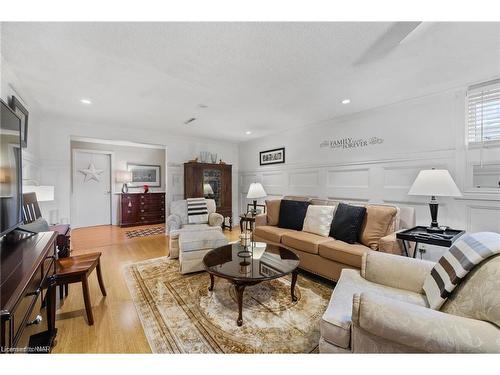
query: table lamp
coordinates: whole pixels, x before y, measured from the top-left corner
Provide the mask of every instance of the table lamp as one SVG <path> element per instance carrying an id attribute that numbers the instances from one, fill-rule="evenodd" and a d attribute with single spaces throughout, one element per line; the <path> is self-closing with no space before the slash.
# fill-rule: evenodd
<path id="1" fill-rule="evenodd" d="M 128 183 L 133 181 L 132 180 L 132 172 L 123 170 L 122 171 L 118 171 L 116 175 L 116 181 L 122 183 L 123 183 L 122 190 L 121 188 L 122 193 L 128 193 Z"/>
<path id="2" fill-rule="evenodd" d="M 460 191 L 451 176 L 448 170 L 442 169 L 433 169 L 429 170 L 421 170 L 410 189 L 408 193 L 409 195 L 430 196 L 431 198 L 429 203 L 431 218 L 431 223 L 429 227 L 427 227 L 427 232 L 434 233 L 443 233 L 444 229 L 440 227 L 437 221 L 438 211 L 438 203 L 436 199 L 437 196 L 459 197 L 462 195 Z"/>
<path id="3" fill-rule="evenodd" d="M 208 197 L 210 198 L 214 196 L 214 192 L 212 186 L 208 183 L 204 183 L 203 186 L 203 191 L 204 197 Z"/>
<path id="4" fill-rule="evenodd" d="M 261 198 L 265 198 L 267 195 L 261 183 L 255 182 L 256 183 L 251 183 L 251 184 L 248 191 L 247 196 L 248 199 L 253 199 L 253 209 L 252 213 L 255 215 L 257 212 L 257 199 Z"/>

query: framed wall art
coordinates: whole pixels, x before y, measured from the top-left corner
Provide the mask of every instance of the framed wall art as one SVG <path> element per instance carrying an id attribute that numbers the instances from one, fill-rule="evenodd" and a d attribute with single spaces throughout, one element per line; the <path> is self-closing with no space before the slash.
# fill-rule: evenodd
<path id="1" fill-rule="evenodd" d="M 10 106 L 13 111 L 20 117 L 21 121 L 21 145 L 24 149 L 27 147 L 28 125 L 29 114 L 27 110 L 16 96 L 12 96 L 10 102 Z"/>
<path id="2" fill-rule="evenodd" d="M 272 149 L 273 150 L 262 151 L 259 153 L 260 159 L 260 165 L 267 165 L 274 164 L 285 163 L 285 149 L 283 146 L 282 148 Z"/>
<path id="3" fill-rule="evenodd" d="M 127 163 L 127 170 L 132 172 L 132 181 L 127 185 L 130 187 L 142 187 L 143 185 L 147 185 L 151 187 L 161 187 L 161 165 L 147 165 L 141 164 Z"/>

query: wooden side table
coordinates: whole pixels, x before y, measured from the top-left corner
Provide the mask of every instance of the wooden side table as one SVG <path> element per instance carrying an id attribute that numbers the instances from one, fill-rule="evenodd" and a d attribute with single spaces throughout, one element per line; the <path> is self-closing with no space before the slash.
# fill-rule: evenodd
<path id="1" fill-rule="evenodd" d="M 414 259 L 418 250 L 418 245 L 421 243 L 438 246 L 447 247 L 447 248 L 451 247 L 454 242 L 465 233 L 465 231 L 448 228 L 442 233 L 428 233 L 425 226 L 416 226 L 416 227 L 396 233 L 396 238 L 402 241 L 405 254 L 409 256 L 407 242 L 415 242 L 415 248 L 413 254 Z"/>
<path id="2" fill-rule="evenodd" d="M 250 230 L 253 234 L 253 231 L 255 227 L 255 223 L 256 217 L 252 214 L 241 214 L 240 217 L 240 230 L 242 234 L 244 230 Z"/>

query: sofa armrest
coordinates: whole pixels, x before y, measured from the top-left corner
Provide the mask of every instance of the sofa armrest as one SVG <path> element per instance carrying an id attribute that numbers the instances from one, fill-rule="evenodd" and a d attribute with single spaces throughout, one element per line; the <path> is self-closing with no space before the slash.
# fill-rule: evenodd
<path id="1" fill-rule="evenodd" d="M 267 215 L 265 214 L 257 214 L 255 218 L 255 225 L 256 227 L 261 226 L 266 226 L 267 224 Z"/>
<path id="2" fill-rule="evenodd" d="M 208 218 L 208 222 L 209 226 L 222 226 L 224 219 L 223 215 L 222 215 L 218 213 L 210 213 Z"/>
<path id="3" fill-rule="evenodd" d="M 426 277 L 430 272 L 434 266 L 433 262 L 374 251 L 369 251 L 363 255 L 361 271 L 362 277 L 369 281 L 387 286 L 419 293 L 423 293 L 423 284 Z"/>
<path id="4" fill-rule="evenodd" d="M 481 352 L 492 353 L 500 353 L 500 329 L 489 322 L 467 318 L 445 313 L 421 306 L 392 299 L 368 292 L 369 293 L 356 294 L 353 299 L 353 309 L 352 318 L 354 331 L 359 328 L 373 335 L 396 343 L 414 348 L 419 351 L 442 353 L 446 352 L 459 353 Z M 363 348 L 353 348 L 355 352 L 359 351 L 364 352 Z"/>
<path id="5" fill-rule="evenodd" d="M 166 222 L 167 234 L 174 230 L 179 230 L 182 226 L 182 222 L 181 217 L 175 214 L 172 214 L 168 216 Z"/>
<path id="6" fill-rule="evenodd" d="M 404 255 L 404 249 L 402 241 L 396 238 L 397 231 L 383 237 L 379 241 L 378 246 L 378 250 L 382 252 L 400 255 Z M 407 250 L 409 255 L 413 254 L 414 244 L 409 242 L 407 244 Z"/>
<path id="7" fill-rule="evenodd" d="M 396 238 L 396 233 L 392 233 L 388 235 L 381 238 L 380 239 L 378 245 L 378 250 L 382 252 L 394 254 L 399 255 L 404 255 L 404 251 L 400 241 Z"/>

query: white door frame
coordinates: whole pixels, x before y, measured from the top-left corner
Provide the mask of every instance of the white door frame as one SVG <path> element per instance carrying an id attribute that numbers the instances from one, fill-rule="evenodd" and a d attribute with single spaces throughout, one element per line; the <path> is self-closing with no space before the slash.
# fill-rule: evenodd
<path id="1" fill-rule="evenodd" d="M 109 225 L 112 225 L 113 221 L 113 209 L 114 204 L 113 193 L 115 190 L 115 184 L 113 176 L 114 166 L 114 152 L 112 151 L 99 150 L 87 149 L 72 149 L 72 156 L 71 181 L 71 191 L 70 214 L 70 218 L 73 223 L 73 219 L 72 221 L 75 210 L 75 199 L 74 190 L 75 164 L 75 154 L 80 153 L 103 154 L 110 155 L 110 208 L 109 206 L 110 214 L 110 221 Z"/>

